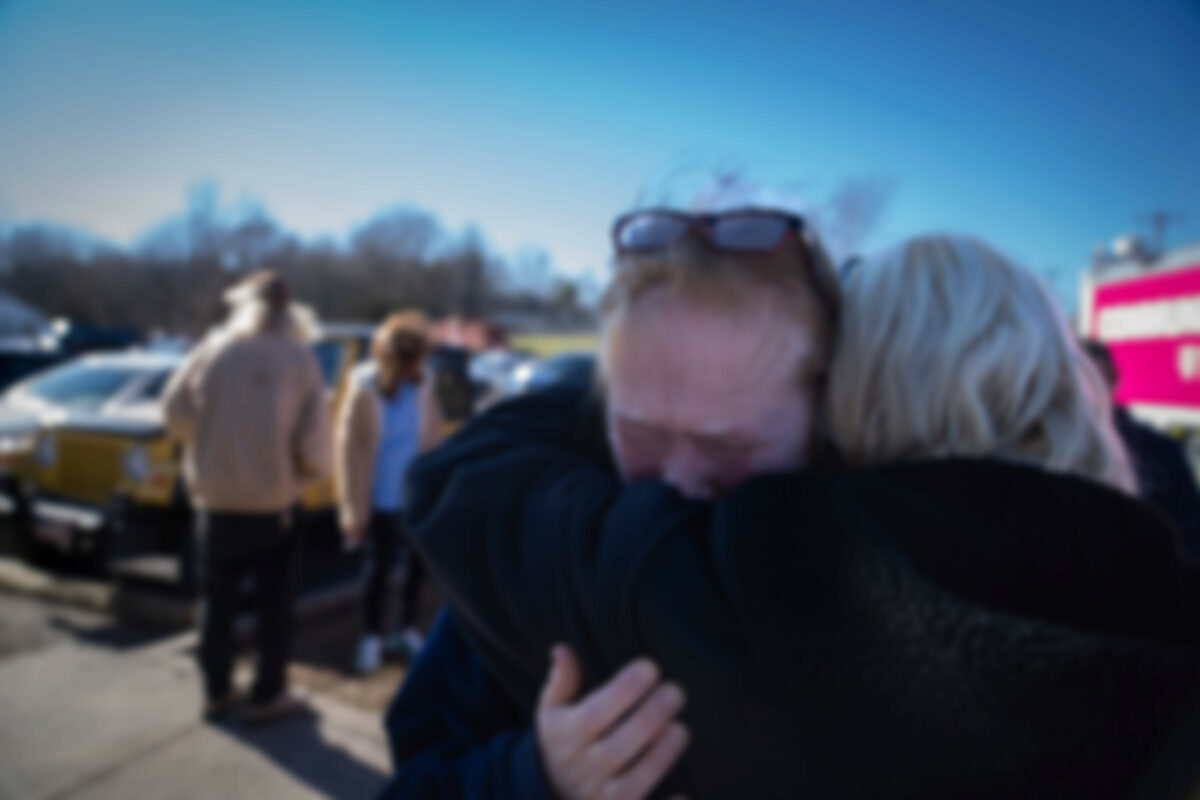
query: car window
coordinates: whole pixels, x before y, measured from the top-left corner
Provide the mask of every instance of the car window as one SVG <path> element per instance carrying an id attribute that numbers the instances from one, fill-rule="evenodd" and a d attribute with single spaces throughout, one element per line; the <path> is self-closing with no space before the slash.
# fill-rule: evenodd
<path id="1" fill-rule="evenodd" d="M 46 402 L 74 409 L 89 410 L 98 409 L 110 400 L 138 375 L 139 371 L 127 368 L 77 363 L 58 368 L 32 380 L 25 385 L 24 391 Z"/>
<path id="2" fill-rule="evenodd" d="M 139 390 L 135 399 L 138 401 L 149 401 L 159 399 L 171 375 L 171 372 L 163 372 L 156 375 Z"/>
<path id="3" fill-rule="evenodd" d="M 319 364 L 323 380 L 327 387 L 334 386 L 338 378 L 344 356 L 345 342 L 338 340 L 324 340 L 313 345 L 313 352 Z"/>

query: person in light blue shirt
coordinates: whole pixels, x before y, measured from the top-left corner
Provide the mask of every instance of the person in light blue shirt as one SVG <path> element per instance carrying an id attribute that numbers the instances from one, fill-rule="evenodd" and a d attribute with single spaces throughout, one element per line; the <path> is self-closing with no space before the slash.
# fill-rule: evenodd
<path id="1" fill-rule="evenodd" d="M 372 340 L 372 359 L 354 370 L 347 395 L 339 409 L 335 448 L 335 472 L 339 493 L 339 516 L 344 538 L 349 546 L 367 546 L 367 581 L 364 597 L 364 631 L 355 662 L 360 672 L 378 669 L 382 656 L 389 573 L 400 551 L 406 552 L 406 574 L 400 616 L 398 645 L 412 656 L 424 643 L 414 620 L 426 571 L 409 548 L 403 526 L 406 472 L 417 455 L 437 443 L 442 421 L 426 365 L 429 343 L 423 318 L 412 312 L 391 315 L 377 330 Z"/>

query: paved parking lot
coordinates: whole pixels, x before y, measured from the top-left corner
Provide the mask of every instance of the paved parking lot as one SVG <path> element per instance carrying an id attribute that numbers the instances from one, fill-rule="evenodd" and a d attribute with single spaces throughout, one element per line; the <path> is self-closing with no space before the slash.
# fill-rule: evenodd
<path id="1" fill-rule="evenodd" d="M 356 676 L 350 668 L 359 629 L 357 599 L 352 585 L 340 597 L 330 595 L 301 614 L 291 681 L 312 697 L 314 714 L 263 728 L 205 724 L 200 717 L 200 681 L 195 665 L 196 636 L 189 630 L 156 630 L 129 624 L 104 609 L 0 592 L 0 800 L 61 800 L 144 797 L 165 798 L 366 798 L 378 791 L 389 769 L 380 715 L 404 676 L 404 663 L 392 662 L 374 676 Z M 20 567 L 20 576 L 28 584 L 61 583 L 83 598 L 103 598 L 103 582 L 59 578 Z M 249 681 L 253 654 L 245 652 L 239 662 L 239 679 Z M 424 599 L 425 617 L 432 615 L 438 596 L 431 588 Z"/>
<path id="2" fill-rule="evenodd" d="M 196 643 L 194 633 L 154 634 L 131 628 L 104 614 L 61 607 L 32 599 L 0 594 L 0 799 L 49 800 L 149 797 L 160 798 L 364 798 L 376 792 L 387 774 L 388 761 L 378 714 L 335 699 L 328 691 L 313 695 L 313 714 L 260 728 L 248 728 L 235 723 L 215 727 L 201 720 L 200 684 L 193 657 Z"/>

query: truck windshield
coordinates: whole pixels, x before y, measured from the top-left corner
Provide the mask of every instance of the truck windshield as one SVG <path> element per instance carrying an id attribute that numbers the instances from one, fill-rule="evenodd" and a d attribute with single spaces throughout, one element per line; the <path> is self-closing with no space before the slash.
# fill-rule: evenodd
<path id="1" fill-rule="evenodd" d="M 24 392 L 48 403 L 67 408 L 86 410 L 98 409 L 110 400 L 133 379 L 141 373 L 133 369 L 102 365 L 76 363 L 57 368 L 31 380 L 23 388 Z"/>

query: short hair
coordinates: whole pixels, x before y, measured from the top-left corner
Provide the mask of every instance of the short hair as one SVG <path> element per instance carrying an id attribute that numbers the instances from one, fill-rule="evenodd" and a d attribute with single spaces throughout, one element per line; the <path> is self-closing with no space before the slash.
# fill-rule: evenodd
<path id="1" fill-rule="evenodd" d="M 410 366 L 421 362 L 427 354 L 430 346 L 427 321 L 422 313 L 415 311 L 404 311 L 390 314 L 378 327 L 373 335 L 371 345 L 371 355 L 377 364 L 387 362 L 396 363 L 402 366 Z"/>
<path id="2" fill-rule="evenodd" d="M 1134 477 L 1111 420 L 1110 406 L 1099 375 L 1083 354 L 1045 287 L 1030 271 L 1017 267 L 984 242 L 966 236 L 928 235 L 912 239 L 882 255 L 855 265 L 843 287 L 844 311 L 823 410 L 833 442 L 848 465 L 863 466 L 917 458 L 994 457 L 1081 476 L 1132 492 Z"/>

